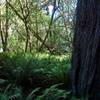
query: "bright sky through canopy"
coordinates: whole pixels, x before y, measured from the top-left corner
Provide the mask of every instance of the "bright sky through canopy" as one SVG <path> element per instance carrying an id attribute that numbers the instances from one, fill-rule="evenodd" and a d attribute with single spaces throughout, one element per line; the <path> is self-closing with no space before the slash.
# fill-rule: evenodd
<path id="1" fill-rule="evenodd" d="M 49 14 L 52 15 L 53 10 L 53 6 L 51 5 L 48 6 L 49 12 Z"/>
<path id="2" fill-rule="evenodd" d="M 0 0 L 0 5 L 4 4 L 5 2 L 6 4 L 6 0 Z"/>

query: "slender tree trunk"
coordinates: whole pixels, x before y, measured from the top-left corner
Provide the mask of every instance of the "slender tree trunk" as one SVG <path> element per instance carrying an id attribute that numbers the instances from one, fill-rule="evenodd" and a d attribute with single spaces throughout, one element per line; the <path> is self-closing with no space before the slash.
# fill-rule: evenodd
<path id="1" fill-rule="evenodd" d="M 4 41 L 2 31 L 2 27 L 1 22 L 2 24 L 1 19 L 1 8 L 0 11 L 0 33 L 2 45 L 3 46 Z"/>
<path id="2" fill-rule="evenodd" d="M 43 47 L 48 37 L 50 38 L 52 34 L 51 28 L 52 29 L 52 24 L 53 24 L 54 16 L 57 9 L 56 9 L 56 0 L 54 0 L 54 4 L 53 4 L 54 8 L 53 8 L 53 11 L 51 16 L 51 21 L 50 21 L 49 28 L 48 28 L 47 34 L 45 35 L 45 37 L 39 49 L 40 49 L 40 52 Z M 50 36 L 50 37 L 49 37 Z"/>
<path id="3" fill-rule="evenodd" d="M 2 20 L 1 9 L 0 12 L 0 34 L 2 43 L 2 47 L 4 52 L 7 51 L 8 39 L 8 35 L 9 25 L 7 24 L 9 24 L 8 11 L 8 4 L 6 2 L 6 22 L 5 27 L 5 31 L 6 32 L 2 31 Z M 3 25 L 3 27 L 4 27 L 4 26 Z"/>
<path id="4" fill-rule="evenodd" d="M 26 34 L 27 34 L 26 38 L 25 47 L 25 52 L 29 51 L 28 50 L 29 42 L 29 37 L 30 39 L 29 34 L 27 23 L 26 19 L 24 23 L 25 24 Z"/>
<path id="5" fill-rule="evenodd" d="M 5 51 L 7 51 L 8 40 L 8 36 L 9 24 L 9 23 L 8 10 L 8 4 L 6 2 L 6 27 L 5 25 L 6 28 L 5 37 L 4 50 Z"/>

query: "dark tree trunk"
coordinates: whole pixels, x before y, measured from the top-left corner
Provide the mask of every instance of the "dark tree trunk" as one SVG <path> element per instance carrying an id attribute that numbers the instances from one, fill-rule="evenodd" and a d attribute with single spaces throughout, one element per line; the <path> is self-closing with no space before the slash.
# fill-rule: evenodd
<path id="1" fill-rule="evenodd" d="M 97 91 L 96 91 L 98 87 L 95 85 L 98 85 L 100 81 L 100 77 L 97 77 L 100 75 L 98 70 L 100 70 L 100 55 L 100 35 L 100 0 L 78 0 L 77 3 L 76 13 L 75 20 L 75 32 L 73 44 L 73 48 L 72 65 L 72 91 L 74 95 L 83 96 L 90 96 L 95 90 L 95 94 L 97 94 Z M 93 99 L 96 100 L 100 100 L 100 96 L 99 99 Z M 99 85 L 99 89 L 100 91 L 100 87 Z M 92 100 L 91 98 L 90 100 Z"/>

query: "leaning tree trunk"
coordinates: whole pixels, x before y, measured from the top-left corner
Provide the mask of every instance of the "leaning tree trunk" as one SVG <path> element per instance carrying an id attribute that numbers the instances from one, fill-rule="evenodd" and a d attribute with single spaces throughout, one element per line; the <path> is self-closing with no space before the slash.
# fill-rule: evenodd
<path id="1" fill-rule="evenodd" d="M 95 93 L 95 95 L 97 94 L 97 88 L 98 88 L 100 92 L 100 86 L 98 87 L 95 86 L 99 85 L 100 79 L 98 76 L 100 75 L 97 71 L 100 70 L 100 51 L 100 16 L 100 0 L 78 0 L 77 3 L 76 13 L 75 20 L 75 32 L 73 44 L 73 48 L 72 65 L 72 90 L 73 94 L 80 96 L 84 96 L 83 97 L 92 95 L 92 93 Z M 99 99 L 94 98 L 96 99 L 93 100 L 100 100 L 100 96 Z M 96 96 L 94 97 L 96 97 L 99 98 Z M 97 85 L 94 85 L 95 84 Z"/>

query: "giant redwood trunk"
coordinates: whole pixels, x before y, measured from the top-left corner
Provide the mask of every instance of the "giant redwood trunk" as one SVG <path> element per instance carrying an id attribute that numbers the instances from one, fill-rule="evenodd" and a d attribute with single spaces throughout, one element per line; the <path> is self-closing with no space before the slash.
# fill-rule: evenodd
<path id="1" fill-rule="evenodd" d="M 100 65 L 100 0 L 77 0 L 76 16 L 75 19 L 75 31 L 73 44 L 73 48 L 72 65 L 72 91 L 74 95 L 83 96 L 83 97 L 88 96 L 89 100 L 100 100 Z"/>

